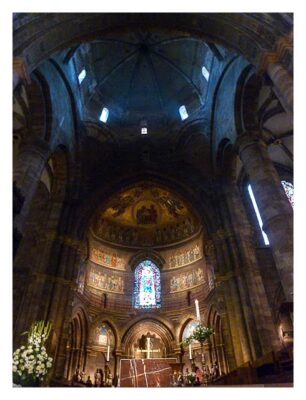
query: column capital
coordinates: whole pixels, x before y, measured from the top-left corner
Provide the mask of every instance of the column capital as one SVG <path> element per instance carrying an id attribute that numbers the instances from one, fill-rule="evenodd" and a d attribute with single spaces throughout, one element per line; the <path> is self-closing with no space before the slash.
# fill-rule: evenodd
<path id="1" fill-rule="evenodd" d="M 51 151 L 49 143 L 42 139 L 38 137 L 31 137 L 21 142 L 19 148 L 19 153 L 26 152 L 32 153 L 36 153 L 42 157 L 42 158 L 46 159 L 50 156 Z"/>
<path id="2" fill-rule="evenodd" d="M 235 142 L 234 147 L 235 151 L 239 154 L 239 157 L 243 151 L 248 147 L 254 145 L 259 145 L 257 144 L 265 145 L 260 131 L 245 131 L 245 132 L 238 136 Z"/>
<path id="3" fill-rule="evenodd" d="M 30 77 L 28 72 L 26 64 L 23 58 L 21 57 L 14 57 L 13 60 L 13 91 L 19 83 L 22 82 L 29 84 L 31 83 Z"/>

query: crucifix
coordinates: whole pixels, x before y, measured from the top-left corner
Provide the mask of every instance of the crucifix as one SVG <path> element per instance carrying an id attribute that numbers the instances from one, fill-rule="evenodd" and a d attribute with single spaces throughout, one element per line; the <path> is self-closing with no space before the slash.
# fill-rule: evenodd
<path id="1" fill-rule="evenodd" d="M 146 358 L 149 359 L 151 358 L 151 354 L 152 352 L 154 356 L 154 352 L 157 353 L 161 350 L 157 349 L 155 349 L 155 350 L 151 348 L 152 347 L 151 340 L 151 339 L 152 338 L 148 337 L 146 339 L 146 349 L 139 349 L 135 350 L 139 353 L 143 353 L 146 354 Z"/>

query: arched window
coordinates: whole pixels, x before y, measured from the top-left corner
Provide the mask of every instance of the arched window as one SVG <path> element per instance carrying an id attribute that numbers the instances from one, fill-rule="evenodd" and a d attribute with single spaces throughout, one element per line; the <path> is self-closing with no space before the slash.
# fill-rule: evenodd
<path id="1" fill-rule="evenodd" d="M 114 335 L 111 329 L 107 324 L 103 323 L 102 324 L 97 326 L 95 333 L 95 342 L 100 345 L 105 346 L 109 346 L 107 345 L 114 346 L 115 340 Z"/>
<path id="2" fill-rule="evenodd" d="M 199 322 L 195 320 L 190 320 L 184 329 L 182 336 L 182 340 L 184 340 L 191 335 L 196 328 L 199 324 Z"/>
<path id="3" fill-rule="evenodd" d="M 285 180 L 282 180 L 281 182 L 286 194 L 288 199 L 291 204 L 292 208 L 294 207 L 294 188 L 293 184 Z"/>
<path id="4" fill-rule="evenodd" d="M 160 307 L 161 288 L 160 281 L 160 273 L 159 269 L 152 261 L 148 260 L 144 260 L 136 267 L 134 275 L 135 279 L 134 284 L 134 308 L 143 308 L 147 309 Z"/>

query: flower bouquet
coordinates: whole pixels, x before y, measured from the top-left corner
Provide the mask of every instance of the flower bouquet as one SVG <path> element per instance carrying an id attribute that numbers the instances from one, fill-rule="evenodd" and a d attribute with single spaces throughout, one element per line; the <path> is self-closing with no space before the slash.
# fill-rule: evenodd
<path id="1" fill-rule="evenodd" d="M 37 321 L 33 322 L 29 331 L 23 333 L 22 335 L 27 335 L 27 344 L 20 347 L 13 354 L 13 383 L 23 386 L 40 386 L 46 378 L 52 366 L 53 357 L 49 357 L 46 351 L 45 343 L 49 336 L 52 328 L 52 323 L 43 321 Z"/>
<path id="2" fill-rule="evenodd" d="M 187 374 L 186 377 L 186 385 L 189 386 L 193 386 L 194 383 L 196 379 L 196 376 L 194 372 L 191 372 Z"/>
<path id="3" fill-rule="evenodd" d="M 191 335 L 184 340 L 182 344 L 185 346 L 190 344 L 193 340 L 197 341 L 201 344 L 203 344 L 214 332 L 212 328 L 206 327 L 204 325 L 200 324 L 196 326 Z"/>
<path id="4" fill-rule="evenodd" d="M 187 346 L 193 342 L 194 340 L 199 342 L 200 343 L 201 351 L 201 358 L 202 368 L 203 372 L 206 368 L 205 367 L 204 344 L 204 342 L 214 333 L 213 329 L 209 327 L 206 327 L 200 323 L 199 323 L 193 331 L 191 335 L 186 338 L 185 339 L 182 343 L 183 346 Z"/>

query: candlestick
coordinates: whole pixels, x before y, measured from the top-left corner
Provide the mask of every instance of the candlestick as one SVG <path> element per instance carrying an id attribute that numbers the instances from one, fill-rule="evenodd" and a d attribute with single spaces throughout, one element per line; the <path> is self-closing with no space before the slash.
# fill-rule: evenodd
<path id="1" fill-rule="evenodd" d="M 147 340 L 147 357 L 149 360 L 150 356 L 150 337 L 148 337 Z"/>
<path id="2" fill-rule="evenodd" d="M 199 302 L 196 298 L 195 302 L 196 312 L 196 317 L 199 322 L 201 318 L 200 317 Z"/>
<path id="3" fill-rule="evenodd" d="M 107 362 L 109 362 L 110 356 L 110 345 L 108 345 L 107 348 Z"/>
<path id="4" fill-rule="evenodd" d="M 192 347 L 190 342 L 189 347 L 189 359 L 192 360 Z"/>

